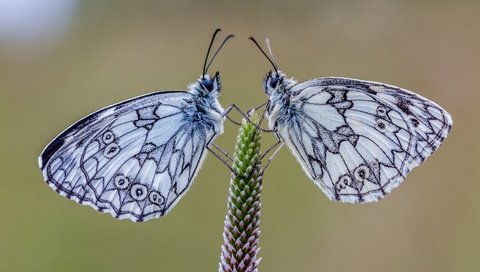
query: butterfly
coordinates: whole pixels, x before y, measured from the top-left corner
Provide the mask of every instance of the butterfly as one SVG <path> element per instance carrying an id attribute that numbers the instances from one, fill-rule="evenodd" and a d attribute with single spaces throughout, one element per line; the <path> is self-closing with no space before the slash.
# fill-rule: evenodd
<path id="1" fill-rule="evenodd" d="M 362 203 L 378 201 L 383 198 L 401 183 L 412 169 L 419 165 L 435 151 L 446 138 L 452 126 L 452 119 L 448 112 L 435 103 L 413 92 L 394 86 L 382 83 L 339 77 L 327 77 L 297 82 L 279 71 L 267 38 L 268 56 L 254 38 L 249 37 L 273 66 L 274 70 L 267 73 L 263 83 L 264 89 L 269 98 L 266 104 L 265 114 L 269 127 L 275 134 L 281 144 L 285 143 L 301 165 L 305 173 L 331 200 L 349 203 Z"/>
<path id="2" fill-rule="evenodd" d="M 207 65 L 209 54 L 219 29 L 213 34 L 204 64 L 202 76 L 188 87 L 188 91 L 169 91 L 155 92 L 130 99 L 107 107 L 88 115 L 65 130 L 49 143 L 39 157 L 39 166 L 48 185 L 61 195 L 84 205 L 88 205 L 99 211 L 109 213 L 117 219 L 128 219 L 139 222 L 163 216 L 172 209 L 189 188 L 204 160 L 209 146 L 218 135 L 222 134 L 225 112 L 217 99 L 221 91 L 219 71 L 213 77 L 207 74 L 209 66 L 226 41 L 234 36 L 228 34 Z"/>

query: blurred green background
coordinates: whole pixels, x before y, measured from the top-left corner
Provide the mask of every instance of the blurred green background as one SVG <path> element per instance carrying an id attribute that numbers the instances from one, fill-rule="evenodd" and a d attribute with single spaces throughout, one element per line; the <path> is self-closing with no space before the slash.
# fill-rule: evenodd
<path id="1" fill-rule="evenodd" d="M 37 164 L 37 157 L 45 145 L 62 130 L 81 117 L 101 107 L 154 90 L 183 89 L 200 75 L 202 63 L 211 34 L 216 27 L 224 28 L 224 34 L 232 32 L 238 36 L 225 47 L 212 66 L 211 71 L 221 70 L 224 89 L 219 100 L 224 104 L 237 103 L 244 109 L 263 103 L 266 98 L 261 88 L 262 77 L 271 67 L 247 38 L 251 34 L 261 41 L 269 36 L 281 70 L 301 80 L 324 76 L 343 76 L 384 82 L 410 89 L 437 102 L 451 113 L 454 120 L 453 130 L 443 146 L 427 161 L 409 175 L 406 182 L 381 202 L 367 205 L 349 205 L 330 202 L 306 176 L 287 149 L 281 151 L 265 174 L 262 212 L 261 271 L 480 271 L 480 206 L 478 170 L 480 146 L 478 139 L 479 117 L 480 34 L 479 1 L 233 1 L 131 1 L 21 0 L 0 2 L 0 100 L 1 146 L 0 169 L 2 176 L 0 190 L 0 271 L 217 271 L 229 176 L 227 168 L 210 155 L 189 192 L 167 217 L 138 224 L 118 220 L 59 196 L 46 185 Z M 225 133 L 216 142 L 223 146 L 232 149 L 237 128 L 227 123 Z M 272 135 L 265 135 L 265 146 L 273 141 Z"/>

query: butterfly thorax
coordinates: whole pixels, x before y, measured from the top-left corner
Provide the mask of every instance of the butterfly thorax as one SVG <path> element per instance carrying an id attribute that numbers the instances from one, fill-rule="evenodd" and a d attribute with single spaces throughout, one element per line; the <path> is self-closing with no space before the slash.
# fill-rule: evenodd
<path id="1" fill-rule="evenodd" d="M 192 94 L 192 99 L 188 101 L 188 105 L 184 109 L 186 116 L 189 120 L 197 125 L 211 127 L 215 132 L 219 134 L 223 133 L 223 124 L 224 118 L 222 114 L 224 111 L 217 98 L 220 91 L 220 87 L 218 77 L 213 79 L 214 84 L 207 89 L 199 81 L 191 85 L 188 92 Z"/>
<path id="2" fill-rule="evenodd" d="M 269 105 L 267 112 L 269 121 L 269 124 L 281 123 L 287 121 L 291 120 L 291 118 L 295 118 L 299 113 L 301 109 L 296 103 L 292 103 L 292 91 L 291 93 L 292 86 L 297 83 L 293 79 L 289 79 L 283 78 L 283 84 L 277 87 L 275 91 L 270 92 Z"/>

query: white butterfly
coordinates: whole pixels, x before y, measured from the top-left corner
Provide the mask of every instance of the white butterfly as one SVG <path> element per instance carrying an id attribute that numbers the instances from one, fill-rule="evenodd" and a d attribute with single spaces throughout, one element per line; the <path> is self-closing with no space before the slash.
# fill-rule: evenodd
<path id="1" fill-rule="evenodd" d="M 207 148 L 218 135 L 222 134 L 225 112 L 217 99 L 221 89 L 219 72 L 212 77 L 205 73 L 216 55 L 228 39 L 234 36 L 230 35 L 225 38 L 207 66 L 208 52 L 205 61 L 202 76 L 194 83 L 190 85 L 187 92 L 179 91 L 156 92 L 138 97 L 107 107 L 89 115 L 71 126 L 55 138 L 44 150 L 39 158 L 39 164 L 46 182 L 58 193 L 81 204 L 87 205 L 120 219 L 128 218 L 133 221 L 144 221 L 166 215 L 187 191 L 205 158 Z M 219 28 L 214 33 L 208 51 L 209 52 Z"/>
<path id="2" fill-rule="evenodd" d="M 452 126 L 452 119 L 448 113 L 435 103 L 419 95 L 401 88 L 381 83 L 337 77 L 319 78 L 298 83 L 279 71 L 267 40 L 270 58 L 261 48 L 255 40 L 251 38 L 274 67 L 275 72 L 269 71 L 264 81 L 264 89 L 269 97 L 266 112 L 270 129 L 274 131 L 278 139 L 286 144 L 297 159 L 306 173 L 331 200 L 350 203 L 359 203 L 376 201 L 383 198 L 401 183 L 412 169 L 419 165 L 437 149 L 447 136 Z"/>

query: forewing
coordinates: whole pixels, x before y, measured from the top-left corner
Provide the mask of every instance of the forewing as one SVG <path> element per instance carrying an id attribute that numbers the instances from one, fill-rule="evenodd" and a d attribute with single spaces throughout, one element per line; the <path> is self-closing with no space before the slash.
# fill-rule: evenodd
<path id="1" fill-rule="evenodd" d="M 213 129 L 192 121 L 186 117 L 184 110 L 193 98 L 192 94 L 181 92 L 162 92 L 135 98 L 101 110 L 82 119 L 62 133 L 47 146 L 39 158 L 39 163 L 46 181 L 58 193 L 79 203 L 90 206 L 100 211 L 109 213 L 116 218 L 127 218 L 133 221 L 144 221 L 165 215 L 187 191 L 205 156 L 205 147 L 215 136 Z"/>
<path id="2" fill-rule="evenodd" d="M 408 172 L 420 164 L 435 151 L 447 136 L 452 125 L 451 116 L 434 102 L 406 90 L 386 84 L 343 78 L 321 78 L 298 84 L 292 88 L 291 104 L 296 104 L 300 113 L 288 118 L 276 125 L 277 131 L 287 144 L 312 180 L 333 200 L 352 203 L 377 201 L 386 195 L 403 181 Z"/>

